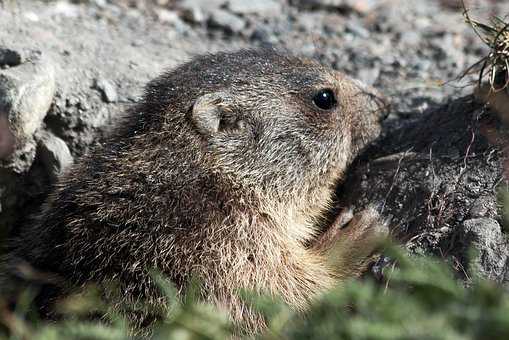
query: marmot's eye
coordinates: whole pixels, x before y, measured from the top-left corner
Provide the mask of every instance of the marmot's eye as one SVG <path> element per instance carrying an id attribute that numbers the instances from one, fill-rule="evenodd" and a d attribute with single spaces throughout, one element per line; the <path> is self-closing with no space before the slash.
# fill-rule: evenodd
<path id="1" fill-rule="evenodd" d="M 314 95 L 313 99 L 313 103 L 319 108 L 325 110 L 329 110 L 335 107 L 337 103 L 337 101 L 334 92 L 330 89 L 321 89 Z"/>

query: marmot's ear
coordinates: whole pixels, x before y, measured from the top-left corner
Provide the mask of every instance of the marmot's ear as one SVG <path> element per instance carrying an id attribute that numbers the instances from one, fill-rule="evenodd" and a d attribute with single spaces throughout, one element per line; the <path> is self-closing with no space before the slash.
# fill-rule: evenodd
<path id="1" fill-rule="evenodd" d="M 218 92 L 214 93 L 206 94 L 197 99 L 194 103 L 191 109 L 191 120 L 200 133 L 207 136 L 211 136 L 219 132 L 226 130 L 235 130 L 241 126 L 242 126 L 235 115 L 233 110 L 227 102 L 230 101 L 228 95 L 223 92 Z"/>

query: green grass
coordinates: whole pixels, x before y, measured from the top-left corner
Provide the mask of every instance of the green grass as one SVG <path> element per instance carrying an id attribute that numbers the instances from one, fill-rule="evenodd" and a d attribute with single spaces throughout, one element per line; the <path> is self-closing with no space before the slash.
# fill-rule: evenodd
<path id="1" fill-rule="evenodd" d="M 453 274 L 442 261 L 423 257 L 411 257 L 394 248 L 390 253 L 398 265 L 386 268 L 386 281 L 381 284 L 369 280 L 348 282 L 324 295 L 313 305 L 305 316 L 295 314 L 285 305 L 272 299 L 244 294 L 246 299 L 267 317 L 269 330 L 258 337 L 262 339 L 509 339 L 509 294 L 501 287 L 491 282 L 478 279 L 471 282 L 468 288 L 454 278 Z M 28 312 L 27 302 L 15 313 L 7 313 L 3 307 L 0 313 L 1 324 L 0 339 L 129 339 L 129 324 L 120 317 L 110 317 L 108 322 L 80 321 L 80 316 L 85 310 L 105 308 L 92 295 L 72 300 L 65 307 L 69 317 L 57 323 L 44 322 Z M 162 278 L 158 277 L 162 291 L 172 303 L 166 319 L 156 326 L 151 339 L 224 339 L 232 334 L 232 327 L 225 315 L 211 306 L 190 298 L 177 302 L 175 290 Z"/>

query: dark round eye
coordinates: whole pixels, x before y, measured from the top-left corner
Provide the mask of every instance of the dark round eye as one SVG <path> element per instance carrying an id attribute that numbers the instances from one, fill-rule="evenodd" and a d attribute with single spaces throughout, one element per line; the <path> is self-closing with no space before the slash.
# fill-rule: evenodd
<path id="1" fill-rule="evenodd" d="M 313 99 L 313 103 L 319 108 L 325 110 L 329 110 L 335 107 L 337 103 L 337 101 L 334 92 L 330 89 L 321 89 L 314 95 Z"/>

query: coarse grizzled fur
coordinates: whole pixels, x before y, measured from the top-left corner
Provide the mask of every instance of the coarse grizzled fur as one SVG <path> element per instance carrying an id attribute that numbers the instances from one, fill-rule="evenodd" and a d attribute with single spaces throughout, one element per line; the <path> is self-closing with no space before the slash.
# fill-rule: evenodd
<path id="1" fill-rule="evenodd" d="M 344 75 L 313 62 L 270 49 L 259 49 L 199 56 L 148 83 L 143 100 L 127 113 L 111 137 L 86 155 L 63 176 L 40 214 L 33 219 L 10 244 L 9 254 L 4 261 L 2 292 L 8 294 L 37 280 L 26 272 L 51 273 L 67 284 L 63 286 L 45 283 L 36 303 L 48 313 L 54 300 L 90 283 L 106 286 L 115 282 L 122 292 L 118 306 L 143 301 L 155 306 L 164 304 L 149 272 L 154 268 L 166 275 L 182 293 L 192 275 L 202 283 L 203 298 L 225 309 L 243 331 L 254 332 L 264 328 L 264 323 L 260 316 L 244 305 L 236 294 L 241 287 L 279 296 L 296 309 L 303 310 L 312 298 L 346 277 L 357 275 L 373 250 L 374 236 L 385 228 L 374 209 L 364 211 L 350 219 L 343 213 L 324 235 L 318 236 L 316 225 L 330 205 L 336 183 L 342 178 L 348 165 L 364 146 L 378 135 L 384 110 L 374 92 Z M 337 97 L 337 105 L 331 110 L 320 109 L 313 102 L 314 94 L 322 88 L 331 89 Z M 146 316 L 132 315 L 141 325 Z"/>

